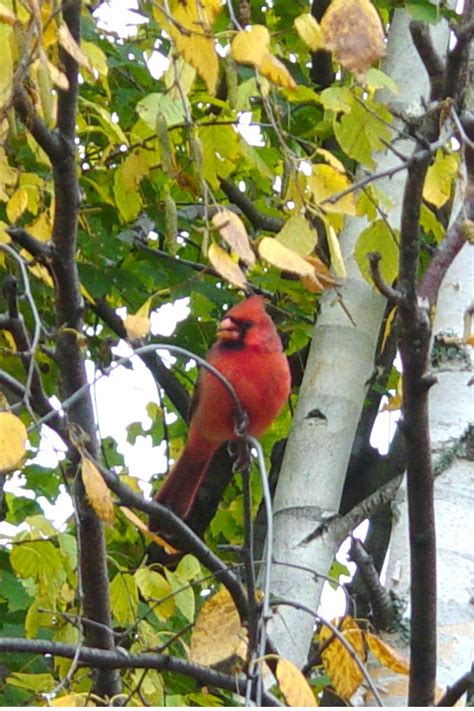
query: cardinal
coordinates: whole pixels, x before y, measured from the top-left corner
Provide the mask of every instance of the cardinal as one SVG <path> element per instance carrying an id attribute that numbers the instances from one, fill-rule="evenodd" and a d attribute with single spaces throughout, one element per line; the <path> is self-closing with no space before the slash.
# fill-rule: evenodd
<path id="1" fill-rule="evenodd" d="M 217 328 L 216 341 L 207 355 L 207 361 L 223 374 L 235 390 L 242 408 L 248 416 L 248 433 L 257 438 L 270 426 L 287 399 L 290 391 L 290 372 L 287 359 L 283 352 L 281 341 L 270 317 L 265 311 L 263 297 L 251 296 L 229 310 Z M 226 388 L 210 371 L 203 369 L 200 374 L 190 408 L 190 423 L 187 442 L 180 456 L 156 496 L 156 500 L 170 508 L 180 517 L 185 518 L 189 512 L 213 455 L 224 442 L 236 439 L 233 402 Z"/>

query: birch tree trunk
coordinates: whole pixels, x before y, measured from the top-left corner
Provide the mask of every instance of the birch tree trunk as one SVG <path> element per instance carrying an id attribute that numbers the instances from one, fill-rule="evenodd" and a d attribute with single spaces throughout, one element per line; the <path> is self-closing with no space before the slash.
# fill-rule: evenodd
<path id="1" fill-rule="evenodd" d="M 348 274 L 341 294 L 353 322 L 328 293 L 321 300 L 321 311 L 316 325 L 290 437 L 288 441 L 274 501 L 274 526 L 272 590 L 276 597 L 299 602 L 317 610 L 324 581 L 306 571 L 286 567 L 284 563 L 296 564 L 326 574 L 336 553 L 338 542 L 330 534 L 313 535 L 325 519 L 338 511 L 348 463 L 369 380 L 374 368 L 374 357 L 386 301 L 363 280 L 353 255 L 356 239 L 366 225 L 365 220 L 356 218 L 349 221 L 340 238 Z M 399 86 L 399 94 L 391 104 L 399 111 L 411 112 L 421 110 L 420 99 L 429 95 L 429 84 L 426 72 L 411 41 L 408 15 L 398 10 L 391 24 L 386 58 L 383 69 Z M 281 604 L 271 626 L 272 638 L 281 654 L 300 666 L 306 661 L 315 619 L 303 611 Z M 377 185 L 390 198 L 392 206 L 387 218 L 393 228 L 399 228 L 401 198 L 405 180 L 404 172 L 400 172 L 389 178 L 379 180 Z M 432 27 L 433 42 L 442 56 L 447 48 L 448 31 L 445 23 Z M 388 152 L 377 156 L 375 173 L 400 164 L 400 159 Z M 397 141 L 397 150 L 410 156 L 412 146 L 411 141 Z"/>

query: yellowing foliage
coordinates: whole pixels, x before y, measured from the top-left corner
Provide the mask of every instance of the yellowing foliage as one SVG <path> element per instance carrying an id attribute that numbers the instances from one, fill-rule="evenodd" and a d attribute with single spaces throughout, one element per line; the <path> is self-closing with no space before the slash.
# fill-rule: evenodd
<path id="1" fill-rule="evenodd" d="M 13 470 L 20 465 L 25 455 L 25 450 L 27 438 L 27 434 L 26 429 L 22 421 L 15 415 L 9 412 L 0 412 L 0 473 Z"/>
<path id="2" fill-rule="evenodd" d="M 111 493 L 94 463 L 88 457 L 84 455 L 81 462 L 81 474 L 87 497 L 91 505 L 101 520 L 108 525 L 112 525 L 114 518 L 114 511 Z"/>
<path id="3" fill-rule="evenodd" d="M 156 20 L 171 37 L 179 53 L 197 72 L 204 80 L 210 94 L 215 95 L 218 75 L 218 58 L 211 33 L 211 26 L 221 8 L 220 0 L 189 0 L 183 3 L 178 0 L 172 0 L 168 3 L 169 15 L 155 4 L 153 10 Z"/>

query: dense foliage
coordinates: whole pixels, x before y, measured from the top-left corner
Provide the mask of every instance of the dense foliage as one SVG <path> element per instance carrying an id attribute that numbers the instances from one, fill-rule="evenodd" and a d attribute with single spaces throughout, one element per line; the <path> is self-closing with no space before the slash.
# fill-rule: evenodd
<path id="1" fill-rule="evenodd" d="M 402 7 L 413 19 L 434 24 L 457 16 L 442 3 L 389 1 L 333 3 L 331 18 L 324 2 L 221 3 L 217 0 L 140 3 L 128 34 L 107 30 L 89 2 L 4 2 L 0 3 L 1 66 L 0 71 L 0 259 L 0 374 L 4 410 L 13 412 L 28 430 L 28 446 L 23 454 L 21 425 L 7 420 L 0 436 L 5 451 L 19 438 L 20 446 L 1 467 L 10 473 L 21 468 L 21 477 L 3 492 L 1 516 L 8 525 L 0 552 L 0 637 L 58 642 L 76 646 L 85 632 L 87 644 L 112 650 L 117 645 L 136 655 L 152 650 L 199 663 L 216 640 L 191 639 L 191 628 L 206 599 L 220 588 L 195 549 L 169 568 L 145 560 L 149 540 L 143 512 L 139 523 L 118 505 L 109 511 L 109 492 L 100 490 L 101 476 L 90 458 L 114 473 L 135 492 L 141 492 L 137 480 L 129 476 L 122 446 L 125 439 L 139 449 L 145 437 L 162 446 L 159 462 L 174 460 L 186 438 L 185 411 L 197 370 L 179 356 L 171 371 L 151 353 L 141 356 L 157 382 L 140 422 L 130 421 L 120 438 L 101 438 L 83 397 L 64 413 L 51 411 L 84 384 L 84 361 L 94 365 L 94 377 L 106 376 L 119 356 L 114 349 L 121 337 L 136 348 L 145 343 L 169 343 L 203 357 L 214 337 L 217 319 L 248 290 L 266 295 L 290 360 L 295 384 L 292 399 L 262 441 L 268 468 L 273 446 L 287 436 L 321 294 L 329 294 L 351 320 L 351 309 L 339 292 L 347 272 L 338 239 L 347 218 L 356 216 L 366 219 L 355 248 L 355 258 L 367 281 L 372 284 L 367 252 L 381 253 L 379 277 L 391 285 L 399 272 L 399 226 L 386 218 L 391 202 L 377 182 L 375 155 L 411 131 L 412 124 L 393 124 L 397 85 L 378 67 L 394 10 Z M 1 655 L 0 704 L 16 706 L 57 698 L 57 703 L 71 704 L 70 694 L 90 694 L 93 703 L 108 692 L 122 693 L 128 705 L 230 705 L 235 702 L 228 683 L 245 662 L 228 662 L 237 652 L 234 605 L 225 597 L 218 608 L 231 640 L 217 661 L 225 660 L 226 682 L 164 665 L 145 671 L 139 665 L 121 671 L 121 690 L 115 680 L 93 682 L 90 668 L 69 659 L 8 651 Z M 418 271 L 420 276 L 444 235 L 461 158 L 450 121 L 444 133 L 428 144 L 428 168 L 421 205 Z M 232 477 L 227 462 L 229 484 L 218 502 L 201 499 L 195 529 L 228 566 L 239 566 L 244 533 L 242 478 Z M 98 532 L 105 520 L 106 571 L 111 586 L 99 594 L 109 600 L 113 638 L 95 639 L 85 616 L 107 625 L 107 613 L 94 612 L 94 574 L 79 562 L 103 545 L 86 527 L 95 516 Z M 167 338 L 150 333 L 150 313 L 186 296 L 190 312 Z M 40 501 L 55 502 L 61 491 L 75 489 L 75 513 L 59 531 L 45 515 Z M 388 394 L 396 410 L 400 403 L 399 374 L 392 362 L 367 397 L 367 407 Z M 321 657 L 306 674 L 315 693 L 331 682 Z M 40 465 L 37 456 L 47 438 L 60 453 L 56 464 Z M 353 12 L 353 47 L 339 47 L 349 9 Z M 255 516 L 262 496 L 256 471 L 251 483 L 251 511 Z M 395 322 L 388 308 L 378 347 L 383 350 Z M 281 667 L 277 695 L 289 687 Z M 125 380 L 120 404 L 126 414 L 128 397 Z M 45 415 L 51 430 L 39 425 Z M 120 363 L 131 369 L 128 355 Z"/>

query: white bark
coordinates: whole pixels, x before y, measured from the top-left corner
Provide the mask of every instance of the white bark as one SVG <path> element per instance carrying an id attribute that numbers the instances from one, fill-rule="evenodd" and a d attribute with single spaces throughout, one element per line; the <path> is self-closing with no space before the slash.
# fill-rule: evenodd
<path id="1" fill-rule="evenodd" d="M 354 243 L 367 222 L 361 219 L 351 219 L 341 237 L 348 275 L 342 291 L 344 302 L 355 324 L 355 328 L 331 293 L 321 299 L 321 312 L 316 325 L 291 433 L 287 446 L 274 502 L 274 556 L 276 560 L 311 567 L 325 574 L 334 558 L 336 543 L 324 535 L 308 543 L 303 542 L 327 516 L 337 512 L 355 432 L 360 416 L 368 382 L 374 367 L 374 355 L 386 301 L 373 291 L 362 278 L 353 257 Z M 398 110 L 412 111 L 420 108 L 420 97 L 429 95 L 427 75 L 412 44 L 408 27 L 409 19 L 403 12 L 397 12 L 391 27 L 384 71 L 397 82 L 400 92 L 395 102 Z M 301 666 L 306 659 L 313 630 L 314 620 L 304 612 L 281 606 L 272 623 L 271 636 L 281 654 Z M 300 601 L 314 609 L 318 607 L 323 581 L 316 581 L 310 574 L 276 564 L 272 570 L 272 591 L 276 596 Z M 379 180 L 377 184 L 391 199 L 393 207 L 388 217 L 392 226 L 398 228 L 405 175 L 402 171 L 390 179 Z M 444 54 L 447 44 L 447 28 L 440 25 L 434 28 L 433 39 L 440 52 Z M 400 162 L 390 153 L 377 156 L 377 171 L 386 169 Z M 410 143 L 397 142 L 397 148 L 408 155 L 413 148 Z M 315 409 L 321 412 L 325 419 L 310 416 Z"/>

